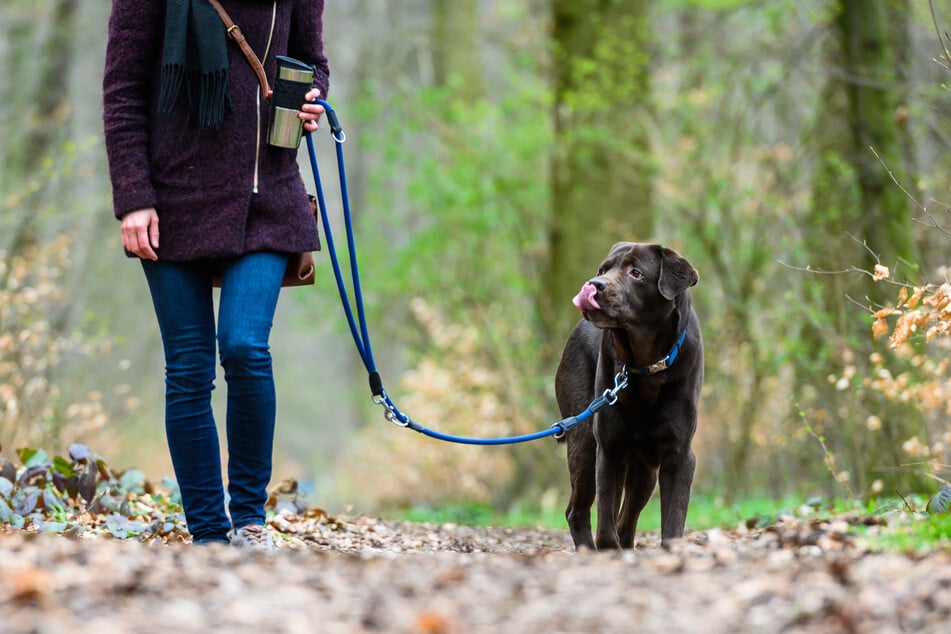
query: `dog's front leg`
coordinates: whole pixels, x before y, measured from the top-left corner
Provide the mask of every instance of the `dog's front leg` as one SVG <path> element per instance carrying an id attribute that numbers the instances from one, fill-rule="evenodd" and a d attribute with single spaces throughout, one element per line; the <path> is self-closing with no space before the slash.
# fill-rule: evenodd
<path id="1" fill-rule="evenodd" d="M 683 537 L 687 511 L 689 505 L 691 489 L 696 463 L 695 453 L 688 448 L 668 457 L 662 464 L 660 468 L 660 487 L 662 528 L 662 543 Z"/>
<path id="2" fill-rule="evenodd" d="M 618 532 L 620 547 L 626 549 L 633 548 L 637 523 L 641 512 L 648 502 L 654 490 L 657 480 L 657 470 L 642 462 L 637 456 L 631 456 L 628 461 L 627 471 L 622 505 L 619 516 Z"/>
<path id="3" fill-rule="evenodd" d="M 597 508 L 598 514 L 596 536 L 595 542 L 598 550 L 615 549 L 621 548 L 617 531 L 617 520 L 626 468 L 623 456 L 608 450 L 599 442 L 597 453 L 596 472 Z"/>

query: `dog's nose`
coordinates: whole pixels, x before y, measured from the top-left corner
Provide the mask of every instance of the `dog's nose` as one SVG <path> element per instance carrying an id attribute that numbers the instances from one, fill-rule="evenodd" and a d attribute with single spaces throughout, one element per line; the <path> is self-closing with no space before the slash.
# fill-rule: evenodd
<path id="1" fill-rule="evenodd" d="M 588 282 L 598 290 L 596 291 L 602 291 L 606 287 L 606 283 L 601 278 L 597 277 L 592 279 Z"/>

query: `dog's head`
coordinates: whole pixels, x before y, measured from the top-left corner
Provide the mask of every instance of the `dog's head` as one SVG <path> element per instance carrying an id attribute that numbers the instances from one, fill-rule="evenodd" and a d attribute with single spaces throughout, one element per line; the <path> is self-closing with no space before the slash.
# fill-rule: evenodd
<path id="1" fill-rule="evenodd" d="M 600 266 L 597 276 L 585 283 L 573 302 L 588 321 L 600 328 L 613 328 L 656 323 L 668 317 L 673 310 L 677 298 L 698 282 L 699 274 L 691 264 L 674 250 L 655 244 L 621 242 L 614 245 Z"/>

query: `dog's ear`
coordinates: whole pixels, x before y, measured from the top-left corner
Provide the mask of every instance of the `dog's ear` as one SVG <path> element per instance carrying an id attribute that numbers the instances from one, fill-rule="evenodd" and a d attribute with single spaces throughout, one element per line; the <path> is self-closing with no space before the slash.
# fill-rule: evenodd
<path id="1" fill-rule="evenodd" d="M 699 275 L 695 268 L 684 258 L 675 251 L 658 245 L 660 253 L 661 265 L 658 280 L 658 288 L 662 296 L 666 299 L 671 300 L 699 281 Z"/>

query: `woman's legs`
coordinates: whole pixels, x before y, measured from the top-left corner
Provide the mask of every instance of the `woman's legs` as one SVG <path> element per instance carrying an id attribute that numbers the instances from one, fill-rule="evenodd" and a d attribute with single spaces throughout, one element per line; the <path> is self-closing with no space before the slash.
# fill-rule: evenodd
<path id="1" fill-rule="evenodd" d="M 149 286 L 163 341 L 166 363 L 166 407 L 165 416 L 166 434 L 173 466 L 180 489 L 188 527 L 195 543 L 220 541 L 227 542 L 230 525 L 225 509 L 218 436 L 211 405 L 211 393 L 216 375 L 214 314 L 210 273 L 206 266 L 196 263 L 177 263 L 143 260 L 142 264 Z"/>
<path id="2" fill-rule="evenodd" d="M 268 340 L 288 255 L 262 252 L 231 259 L 224 268 L 218 319 L 217 340 L 228 386 L 227 407 L 228 470 L 231 520 L 225 510 L 218 436 L 211 405 L 216 369 L 216 334 L 210 268 L 203 262 L 183 263 L 142 261 L 161 331 L 166 359 L 166 435 L 189 529 L 195 543 L 219 541 L 228 542 L 228 530 L 252 524 L 263 524 L 271 466 L 276 400 Z"/>
<path id="3" fill-rule="evenodd" d="M 218 339 L 221 361 L 228 387 L 227 402 L 228 477 L 229 505 L 232 526 L 236 529 L 252 524 L 265 524 L 264 505 L 267 499 L 267 488 L 271 475 L 273 441 L 276 407 L 276 396 L 268 341 L 288 255 L 261 251 L 228 261 L 223 273 L 218 322 Z"/>

